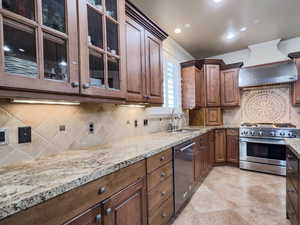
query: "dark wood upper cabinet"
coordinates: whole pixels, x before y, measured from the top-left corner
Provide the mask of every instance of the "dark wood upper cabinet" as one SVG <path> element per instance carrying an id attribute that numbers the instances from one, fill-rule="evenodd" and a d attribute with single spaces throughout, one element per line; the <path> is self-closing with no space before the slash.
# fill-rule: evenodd
<path id="1" fill-rule="evenodd" d="M 33 1 L 12 1 L 4 0 L 0 2 L 2 6 L 0 10 L 0 47 L 1 51 L 0 58 L 0 87 L 4 89 L 30 91 L 49 92 L 75 94 L 79 94 L 79 66 L 78 53 L 77 4 L 75 0 L 56 0 L 52 1 L 48 0 Z"/>
<path id="2" fill-rule="evenodd" d="M 146 188 L 145 179 L 143 179 L 128 187 L 110 198 L 103 203 L 104 217 L 104 225 L 146 225 L 147 221 L 146 194 Z"/>
<path id="3" fill-rule="evenodd" d="M 126 33 L 126 42 L 127 68 L 126 72 L 127 78 L 127 98 L 128 102 L 149 103 L 158 105 L 163 104 L 163 72 L 162 49 L 162 41 L 167 38 L 168 35 L 155 23 L 129 2 L 126 2 L 126 12 L 127 16 Z"/>
<path id="4" fill-rule="evenodd" d="M 220 90 L 220 66 L 218 65 L 205 65 L 205 69 L 204 71 L 206 83 L 206 106 L 211 107 L 217 107 L 221 105 Z"/>
<path id="5" fill-rule="evenodd" d="M 295 62 L 298 68 L 298 74 L 299 78 L 298 81 L 294 82 L 292 85 L 292 104 L 295 106 L 300 106 L 300 58 L 296 58 L 298 59 L 295 59 Z"/>
<path id="6" fill-rule="evenodd" d="M 126 92 L 126 79 L 125 72 L 126 64 L 125 59 L 126 55 L 125 50 L 125 0 L 90 1 L 86 0 L 78 0 L 78 12 L 80 48 L 80 72 L 81 78 L 80 93 L 84 95 L 103 97 L 106 98 L 125 98 Z"/>
<path id="7" fill-rule="evenodd" d="M 143 27 L 132 19 L 127 16 L 126 23 L 126 56 L 127 68 L 126 72 L 127 76 L 127 99 L 133 102 L 142 102 L 145 100 L 144 97 L 146 95 L 145 90 L 146 75 L 145 66 L 145 32 Z"/>
<path id="8" fill-rule="evenodd" d="M 234 106 L 239 106 L 240 104 L 240 90 L 238 86 L 239 74 L 239 68 L 235 68 L 233 69 L 229 69 L 221 71 L 221 105 L 226 107 L 227 106 L 231 107 Z"/>

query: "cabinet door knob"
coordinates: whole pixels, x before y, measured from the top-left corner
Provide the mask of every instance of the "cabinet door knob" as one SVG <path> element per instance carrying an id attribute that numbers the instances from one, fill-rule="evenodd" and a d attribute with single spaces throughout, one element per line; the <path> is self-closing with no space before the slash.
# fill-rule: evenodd
<path id="1" fill-rule="evenodd" d="M 166 195 L 166 192 L 161 192 L 161 195 L 162 197 Z"/>
<path id="2" fill-rule="evenodd" d="M 74 89 L 75 88 L 79 87 L 79 82 L 72 82 L 71 85 Z"/>
<path id="3" fill-rule="evenodd" d="M 97 224 L 101 224 L 102 215 L 101 214 L 97 214 L 99 215 L 96 215 L 96 222 Z"/>
<path id="4" fill-rule="evenodd" d="M 162 219 L 163 218 L 167 217 L 167 214 L 163 212 L 161 215 Z"/>
<path id="5" fill-rule="evenodd" d="M 160 161 L 164 161 L 165 160 L 165 156 L 162 156 L 160 159 Z"/>
<path id="6" fill-rule="evenodd" d="M 84 85 L 83 83 L 83 88 L 86 89 L 90 88 L 90 84 L 86 83 Z"/>
<path id="7" fill-rule="evenodd" d="M 166 173 L 162 172 L 161 175 L 161 177 L 165 177 L 166 175 Z"/>
<path id="8" fill-rule="evenodd" d="M 104 187 L 101 187 L 98 192 L 99 194 L 103 194 L 108 190 Z"/>
<path id="9" fill-rule="evenodd" d="M 111 208 L 107 208 L 109 209 L 106 209 L 106 215 L 108 215 L 112 213 L 112 209 Z"/>

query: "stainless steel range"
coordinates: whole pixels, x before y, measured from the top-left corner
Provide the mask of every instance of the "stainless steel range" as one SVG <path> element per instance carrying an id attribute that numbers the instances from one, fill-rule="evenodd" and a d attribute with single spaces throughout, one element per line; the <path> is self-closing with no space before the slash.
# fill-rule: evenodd
<path id="1" fill-rule="evenodd" d="M 256 171 L 269 173 L 273 174 L 286 176 L 286 144 L 284 140 L 286 138 L 300 138 L 300 129 L 296 129 L 293 125 L 289 124 L 242 124 L 240 128 L 240 168 L 243 169 Z"/>

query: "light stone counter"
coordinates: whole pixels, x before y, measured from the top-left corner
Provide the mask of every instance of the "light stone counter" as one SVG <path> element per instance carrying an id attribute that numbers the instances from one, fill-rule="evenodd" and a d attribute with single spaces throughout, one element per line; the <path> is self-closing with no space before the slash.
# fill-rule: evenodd
<path id="1" fill-rule="evenodd" d="M 29 162 L 14 166 L 0 168 L 0 220 L 8 216 L 36 205 L 87 183 L 93 181 L 151 156 L 203 134 L 213 129 L 222 127 L 198 127 L 198 131 L 193 127 L 193 132 L 171 133 L 165 132 L 125 139 L 105 146 L 97 146 L 86 149 L 68 151 L 61 154 Z M 238 128 L 231 126 L 227 126 L 223 128 Z"/>
<path id="2" fill-rule="evenodd" d="M 300 138 L 289 138 L 285 139 L 285 140 L 288 146 L 290 146 L 292 150 L 300 160 Z"/>

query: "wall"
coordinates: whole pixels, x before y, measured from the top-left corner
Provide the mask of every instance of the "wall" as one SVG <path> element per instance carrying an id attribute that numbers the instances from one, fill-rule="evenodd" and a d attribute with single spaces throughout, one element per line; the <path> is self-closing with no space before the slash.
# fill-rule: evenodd
<path id="1" fill-rule="evenodd" d="M 158 112 L 149 108 L 137 108 L 117 106 L 112 104 L 82 104 L 79 106 L 38 105 L 22 104 L 12 104 L 4 101 L 0 101 L 0 128 L 8 128 L 9 132 L 9 144 L 0 146 L 0 166 L 12 165 L 24 160 L 31 160 L 69 150 L 74 150 L 97 145 L 103 145 L 124 138 L 143 135 L 167 130 L 167 126 L 170 121 L 170 114 L 161 115 L 157 113 L 153 115 L 153 111 Z M 172 39 L 167 39 L 164 43 L 164 50 L 171 53 L 177 59 L 181 61 L 191 60 L 191 56 Z M 18 127 L 32 126 L 32 143 L 26 144 L 18 144 Z M 94 134 L 89 134 L 88 126 L 91 121 L 95 124 L 95 130 Z M 146 127 L 142 126 L 144 119 L 149 119 L 149 126 Z M 59 131 L 59 125 L 66 125 L 66 131 Z M 139 128 L 134 128 L 134 120 L 138 120 Z M 185 123 L 184 119 L 177 124 Z"/>
<path id="2" fill-rule="evenodd" d="M 243 49 L 241 50 L 224 54 L 211 57 L 209 58 L 212 58 L 223 59 L 226 64 L 228 64 L 240 62 L 246 62 L 250 54 L 250 50 L 248 49 Z M 279 43 L 278 48 L 283 54 L 287 56 L 289 53 L 294 52 L 300 51 L 300 37 L 298 37 L 296 38 L 290 39 L 282 41 Z"/>

